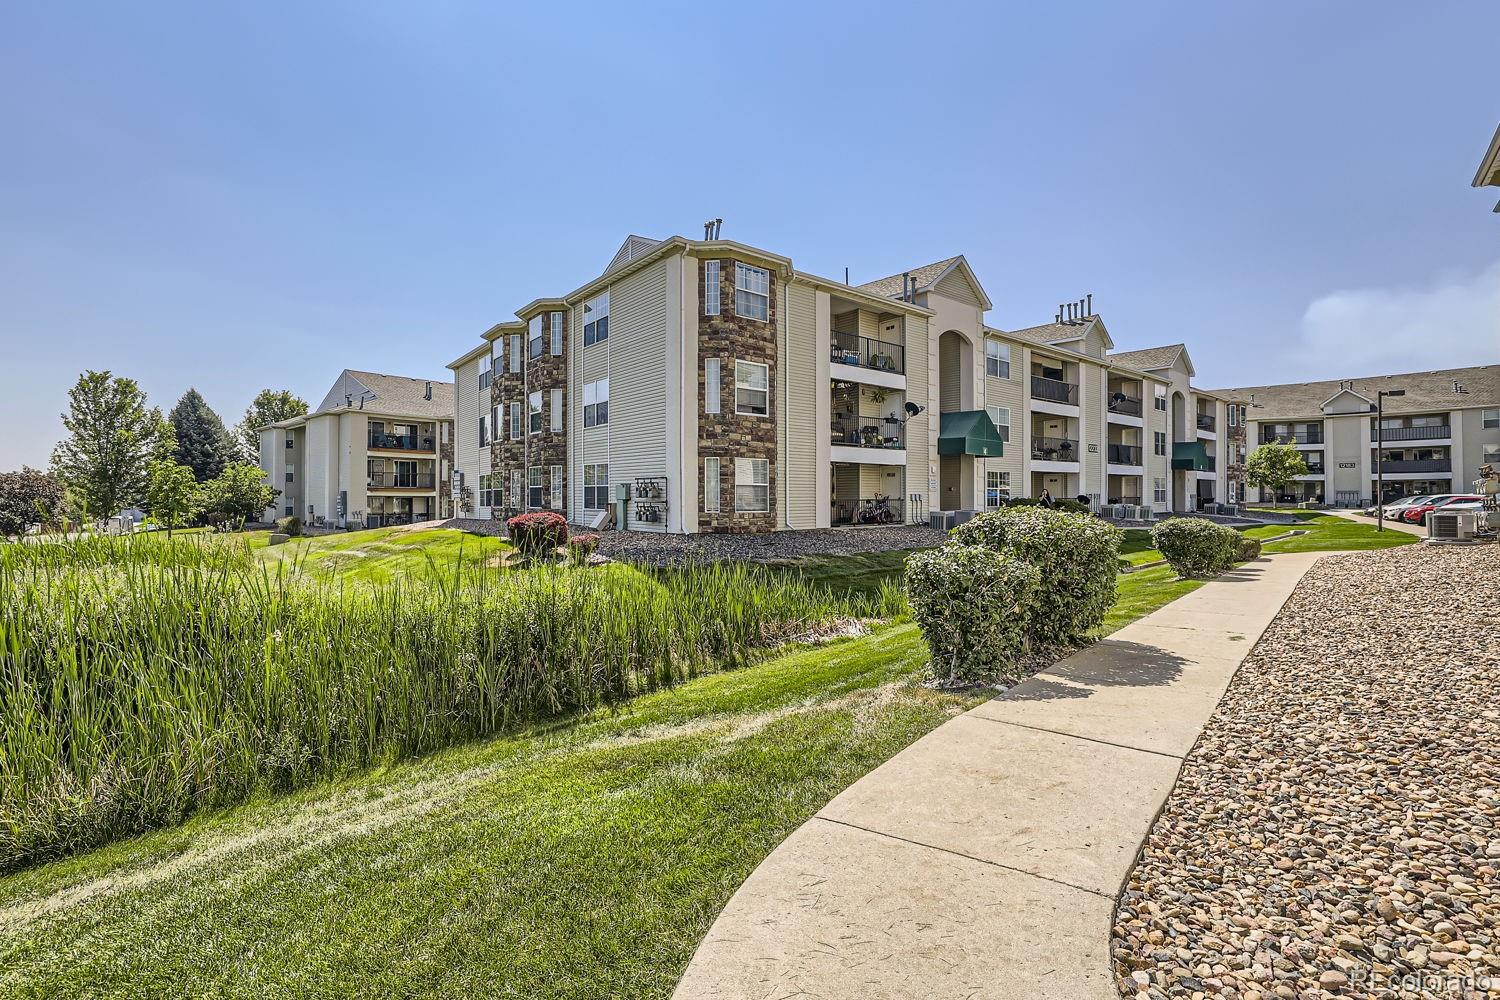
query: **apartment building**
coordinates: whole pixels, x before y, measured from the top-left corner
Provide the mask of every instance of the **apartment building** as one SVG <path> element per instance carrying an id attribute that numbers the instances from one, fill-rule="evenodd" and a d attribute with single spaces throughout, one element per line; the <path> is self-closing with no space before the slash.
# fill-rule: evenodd
<path id="1" fill-rule="evenodd" d="M 345 369 L 312 413 L 260 428 L 260 464 L 268 483 L 281 491 L 277 507 L 266 512 L 267 519 L 297 515 L 308 525 L 335 527 L 375 527 L 444 518 L 453 515 L 447 487 L 455 456 L 453 426 L 454 384 Z"/>
<path id="2" fill-rule="evenodd" d="M 1220 461 L 1228 399 L 1192 389 L 1192 364 L 1183 345 L 1120 354 L 1090 301 L 1061 307 L 1051 324 L 1008 332 L 985 324 L 992 302 L 962 255 L 854 286 L 800 270 L 784 255 L 724 239 L 710 225 L 703 240 L 627 238 L 601 273 L 562 295 L 539 297 L 484 333 L 479 345 L 453 361 L 455 448 L 451 501 L 468 517 L 491 518 L 534 509 L 558 510 L 574 522 L 678 533 L 767 531 L 855 524 L 925 522 L 932 511 L 984 509 L 1014 496 L 1088 497 L 1095 505 L 1124 504 L 1165 512 L 1226 500 L 1230 467 Z"/>
<path id="3" fill-rule="evenodd" d="M 1244 401 L 1250 447 L 1273 441 L 1293 444 L 1304 453 L 1310 472 L 1279 496 L 1282 501 L 1311 501 L 1347 507 L 1375 504 L 1378 458 L 1387 501 L 1411 494 L 1461 492 L 1470 489 L 1481 464 L 1500 464 L 1500 365 L 1485 366 L 1350 379 L 1247 387 L 1218 391 Z M 1393 390 L 1404 395 L 1383 397 L 1383 419 L 1376 423 L 1377 394 Z M 1273 497 L 1253 489 L 1257 500 L 1270 501 Z"/>

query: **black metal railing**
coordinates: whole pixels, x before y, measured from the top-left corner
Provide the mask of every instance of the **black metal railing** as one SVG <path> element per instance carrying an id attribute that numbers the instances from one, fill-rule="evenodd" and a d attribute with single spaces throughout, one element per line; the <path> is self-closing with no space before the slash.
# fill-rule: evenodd
<path id="1" fill-rule="evenodd" d="M 1107 447 L 1108 463 L 1137 466 L 1142 465 L 1142 447 L 1110 443 Z"/>
<path id="2" fill-rule="evenodd" d="M 1307 475 L 1325 475 L 1325 465 L 1309 463 L 1307 465 L 1308 470 Z"/>
<path id="3" fill-rule="evenodd" d="M 1380 464 L 1381 471 L 1388 473 L 1428 472 L 1451 472 L 1452 468 L 1451 458 L 1436 459 L 1383 460 Z"/>
<path id="4" fill-rule="evenodd" d="M 1449 439 L 1451 435 L 1450 425 L 1433 425 L 1431 426 L 1415 426 L 1387 427 L 1383 429 L 1372 428 L 1372 439 L 1387 442 L 1419 440 L 1438 440 Z"/>
<path id="5" fill-rule="evenodd" d="M 1216 419 L 1212 414 L 1204 413 L 1198 413 L 1196 416 L 1196 424 L 1198 429 L 1212 431 L 1216 428 Z"/>
<path id="6" fill-rule="evenodd" d="M 1042 376 L 1033 375 L 1031 379 L 1031 394 L 1033 398 L 1072 405 L 1077 405 L 1078 399 L 1078 385 Z"/>
<path id="7" fill-rule="evenodd" d="M 832 335 L 832 362 L 898 374 L 904 373 L 904 346 L 863 336 L 835 331 Z"/>
<path id="8" fill-rule="evenodd" d="M 368 484 L 370 488 L 388 488 L 433 489 L 435 481 L 435 474 L 427 473 L 370 472 L 368 476 Z"/>
<path id="9" fill-rule="evenodd" d="M 1074 462 L 1079 461 L 1079 447 L 1077 443 L 1068 438 L 1035 437 L 1031 438 L 1031 453 L 1034 460 Z"/>
<path id="10" fill-rule="evenodd" d="M 399 435 L 370 432 L 368 447 L 380 449 L 429 451 L 435 450 L 435 440 L 432 434 L 411 434 Z"/>
<path id="11" fill-rule="evenodd" d="M 1113 392 L 1108 401 L 1108 411 L 1117 414 L 1137 416 L 1142 415 L 1142 399 L 1132 397 L 1120 392 Z"/>
<path id="12" fill-rule="evenodd" d="M 832 511 L 831 522 L 834 526 L 853 525 L 898 525 L 906 523 L 904 502 L 900 499 L 877 495 L 870 498 L 864 498 L 851 502 L 834 502 Z"/>
<path id="13" fill-rule="evenodd" d="M 881 449 L 899 449 L 904 447 L 903 428 L 901 424 L 880 418 L 858 417 L 842 417 L 831 420 L 832 444 Z"/>
<path id="14" fill-rule="evenodd" d="M 1316 444 L 1324 443 L 1322 428 L 1312 428 L 1300 430 L 1286 430 L 1278 432 L 1271 428 L 1264 428 L 1261 439 L 1263 443 L 1277 443 Z"/>
<path id="15" fill-rule="evenodd" d="M 367 513 L 365 519 L 366 527 L 373 528 L 420 523 L 436 518 L 430 512 L 394 512 L 392 513 Z"/>

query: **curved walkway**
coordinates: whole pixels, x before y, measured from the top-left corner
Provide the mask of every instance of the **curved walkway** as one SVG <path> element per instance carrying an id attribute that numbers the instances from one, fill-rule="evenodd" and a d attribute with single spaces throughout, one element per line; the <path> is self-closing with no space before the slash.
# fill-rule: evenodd
<path id="1" fill-rule="evenodd" d="M 1393 530 L 1415 535 L 1424 538 L 1428 536 L 1427 526 L 1411 524 L 1398 518 L 1389 517 L 1384 520 L 1386 530 Z M 1332 509 L 1327 512 L 1351 521 L 1373 527 L 1377 525 L 1377 521 L 1375 517 L 1347 510 Z"/>
<path id="2" fill-rule="evenodd" d="M 1186 756 L 1240 663 L 1319 553 L 1292 553 L 1263 558 L 1215 580 L 944 725 L 845 790 L 775 850 L 737 891 L 697 950 L 674 995 L 677 1000 L 791 1000 L 977 1000 L 981 998 L 1116 998 L 1108 951 L 1114 902 Z"/>

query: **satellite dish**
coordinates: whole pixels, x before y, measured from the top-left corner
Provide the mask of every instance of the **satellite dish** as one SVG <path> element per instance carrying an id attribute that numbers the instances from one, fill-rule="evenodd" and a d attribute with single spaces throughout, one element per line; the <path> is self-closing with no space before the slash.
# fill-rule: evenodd
<path id="1" fill-rule="evenodd" d="M 923 412 L 924 408 L 912 402 L 909 401 L 904 404 L 904 408 L 909 417 L 913 417 Z"/>

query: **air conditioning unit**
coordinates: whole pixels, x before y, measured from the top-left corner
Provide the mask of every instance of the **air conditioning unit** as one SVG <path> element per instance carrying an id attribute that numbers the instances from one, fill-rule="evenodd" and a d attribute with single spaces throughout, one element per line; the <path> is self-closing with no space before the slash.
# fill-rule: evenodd
<path id="1" fill-rule="evenodd" d="M 1447 512 L 1433 511 L 1428 516 L 1428 541 L 1444 543 L 1474 543 L 1478 518 L 1474 512 Z"/>
<path id="2" fill-rule="evenodd" d="M 946 531 L 950 530 L 954 527 L 953 512 L 933 511 L 929 513 L 929 524 L 932 529 L 942 531 Z"/>
<path id="3" fill-rule="evenodd" d="M 1130 517 L 1132 509 L 1129 505 L 1117 504 L 1109 508 L 1110 514 L 1113 518 L 1122 520 Z"/>
<path id="4" fill-rule="evenodd" d="M 1155 519 L 1155 511 L 1151 506 L 1142 505 L 1136 509 L 1137 519 L 1144 521 L 1151 521 Z"/>

